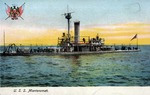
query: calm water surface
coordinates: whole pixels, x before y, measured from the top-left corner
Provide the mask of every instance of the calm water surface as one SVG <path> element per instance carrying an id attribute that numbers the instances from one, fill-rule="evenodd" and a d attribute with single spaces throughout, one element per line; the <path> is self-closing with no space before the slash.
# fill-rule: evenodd
<path id="1" fill-rule="evenodd" d="M 1 81 L 0 85 L 3 87 L 16 87 L 37 86 L 41 87 L 52 86 L 102 86 L 150 86 L 150 46 L 141 46 L 142 52 L 120 53 L 101 54 L 89 55 L 67 56 L 14 56 L 4 57 L 0 56 L 0 75 Z"/>

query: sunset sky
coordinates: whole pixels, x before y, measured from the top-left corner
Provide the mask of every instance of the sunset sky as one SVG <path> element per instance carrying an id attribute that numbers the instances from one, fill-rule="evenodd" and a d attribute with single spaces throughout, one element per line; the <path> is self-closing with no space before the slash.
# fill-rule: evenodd
<path id="1" fill-rule="evenodd" d="M 88 36 L 95 37 L 98 33 L 100 37 L 105 38 L 105 42 L 109 45 L 116 44 L 136 44 L 136 40 L 130 41 L 131 38 L 136 34 L 138 34 L 139 44 L 150 44 L 150 0 L 23 0 L 0 0 L 0 45 L 3 45 L 3 33 L 5 30 L 6 38 L 6 44 L 12 43 L 30 45 L 30 44 L 37 45 L 57 45 L 57 38 L 62 35 L 63 32 L 67 32 L 67 21 L 64 16 L 60 15 L 67 11 L 67 5 L 69 5 L 69 11 L 73 12 L 71 22 L 71 31 L 72 35 L 74 30 L 73 27 L 73 21 L 80 21 L 81 26 L 80 27 L 80 32 L 81 36 Z M 6 7 L 4 3 L 6 3 L 10 6 L 14 5 L 21 6 L 25 1 L 25 5 L 24 12 L 22 16 L 24 20 L 21 19 L 13 21 L 10 18 L 6 20 L 4 19 L 8 17 L 5 11 Z"/>

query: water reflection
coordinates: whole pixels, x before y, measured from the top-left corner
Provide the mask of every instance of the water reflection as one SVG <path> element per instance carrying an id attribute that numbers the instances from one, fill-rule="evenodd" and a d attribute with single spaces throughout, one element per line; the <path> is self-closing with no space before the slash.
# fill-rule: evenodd
<path id="1" fill-rule="evenodd" d="M 111 86 L 115 85 L 120 86 L 128 86 L 150 85 L 149 79 L 150 77 L 150 61 L 148 60 L 150 57 L 150 53 L 148 48 L 147 52 L 135 53 L 117 53 L 111 54 L 89 55 L 84 55 L 62 56 L 31 56 L 21 57 L 17 56 L 13 57 L 0 57 L 1 67 L 0 67 L 2 83 L 1 85 L 4 87 L 13 86 L 102 86 Z"/>

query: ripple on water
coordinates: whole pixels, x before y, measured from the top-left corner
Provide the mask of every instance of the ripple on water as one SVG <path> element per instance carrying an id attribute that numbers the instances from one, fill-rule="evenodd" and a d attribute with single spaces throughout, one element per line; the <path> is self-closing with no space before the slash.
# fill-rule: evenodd
<path id="1" fill-rule="evenodd" d="M 41 56 L 19 57 L 2 57 L 0 60 L 2 61 L 0 69 L 1 71 L 1 86 L 5 87 L 14 86 L 12 87 L 19 86 L 72 86 L 150 86 L 150 59 L 150 48 L 146 46 L 147 50 L 143 47 L 144 48 L 142 52 L 136 53 L 137 52 L 131 53 L 119 53 L 105 54 L 95 55 L 63 56 Z"/>

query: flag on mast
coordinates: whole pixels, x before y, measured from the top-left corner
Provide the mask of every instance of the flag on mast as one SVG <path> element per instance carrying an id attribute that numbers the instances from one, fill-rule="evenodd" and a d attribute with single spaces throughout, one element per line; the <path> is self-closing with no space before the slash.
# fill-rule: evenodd
<path id="1" fill-rule="evenodd" d="M 131 41 L 137 38 L 137 34 L 130 40 Z"/>

